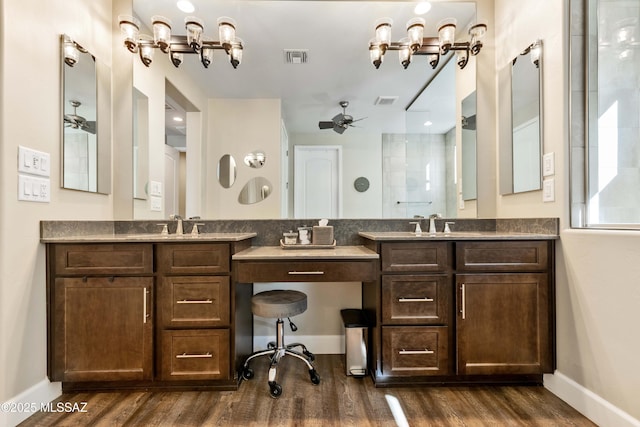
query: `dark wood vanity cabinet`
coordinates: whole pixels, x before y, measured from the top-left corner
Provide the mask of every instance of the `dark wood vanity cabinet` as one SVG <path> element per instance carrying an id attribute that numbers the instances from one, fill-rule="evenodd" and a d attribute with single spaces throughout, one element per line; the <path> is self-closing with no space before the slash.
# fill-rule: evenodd
<path id="1" fill-rule="evenodd" d="M 148 380 L 153 377 L 153 283 L 152 244 L 58 244 L 48 246 L 48 292 L 49 376 L 53 381 L 74 382 Z"/>
<path id="2" fill-rule="evenodd" d="M 374 243 L 381 256 L 381 273 L 379 282 L 363 284 L 363 308 L 376 319 L 371 328 L 370 368 L 377 386 L 410 383 L 458 383 L 514 381 L 540 382 L 543 374 L 554 370 L 553 273 L 553 240 L 521 241 L 499 241 L 386 241 Z"/>

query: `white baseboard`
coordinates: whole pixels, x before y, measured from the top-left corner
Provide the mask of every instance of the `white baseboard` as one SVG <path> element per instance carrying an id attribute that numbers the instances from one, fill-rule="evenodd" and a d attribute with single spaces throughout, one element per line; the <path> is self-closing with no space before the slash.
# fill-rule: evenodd
<path id="1" fill-rule="evenodd" d="M 32 415 L 40 409 L 41 404 L 45 404 L 54 400 L 62 395 L 61 383 L 58 382 L 52 383 L 46 378 L 18 395 L 3 403 L 3 409 L 7 408 L 10 411 L 0 410 L 0 426 L 7 426 L 14 427 Z"/>
<path id="2" fill-rule="evenodd" d="M 588 389 L 584 387 L 565 375 L 557 371 L 552 375 L 550 374 L 544 375 L 544 386 L 550 391 L 570 405 L 599 426 L 634 427 L 640 427 L 640 421 Z"/>
<path id="3" fill-rule="evenodd" d="M 302 343 L 314 354 L 345 354 L 344 343 L 344 335 L 320 335 L 306 336 L 296 334 L 294 337 L 290 335 L 285 338 L 285 345 L 297 342 Z M 266 349 L 269 342 L 275 341 L 275 336 L 271 335 L 272 336 L 254 336 L 253 344 L 254 351 L 262 349 Z"/>

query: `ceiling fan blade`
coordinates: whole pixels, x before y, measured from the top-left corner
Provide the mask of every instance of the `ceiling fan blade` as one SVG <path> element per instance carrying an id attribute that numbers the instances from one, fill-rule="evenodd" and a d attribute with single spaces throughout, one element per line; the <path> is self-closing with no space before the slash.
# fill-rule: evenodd
<path id="1" fill-rule="evenodd" d="M 351 121 L 351 123 L 360 121 L 365 119 L 368 117 L 361 117 L 363 118 L 356 119 Z"/>
<path id="2" fill-rule="evenodd" d="M 340 123 L 344 121 L 345 119 L 345 115 L 341 113 L 338 114 L 332 118 L 332 121 L 335 123 Z"/>
<path id="3" fill-rule="evenodd" d="M 336 124 L 333 128 L 333 129 L 336 133 L 341 134 L 346 130 L 347 126 L 343 125 L 340 125 Z"/>
<path id="4" fill-rule="evenodd" d="M 317 124 L 319 125 L 319 129 L 330 129 L 334 127 L 334 122 L 330 121 L 321 121 Z"/>

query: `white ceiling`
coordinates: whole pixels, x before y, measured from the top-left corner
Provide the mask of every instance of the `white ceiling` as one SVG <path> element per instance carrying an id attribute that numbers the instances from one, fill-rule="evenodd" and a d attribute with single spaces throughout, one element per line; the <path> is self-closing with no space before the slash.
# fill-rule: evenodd
<path id="1" fill-rule="evenodd" d="M 322 1 L 216 0 L 191 0 L 197 9 L 191 15 L 179 11 L 174 0 L 134 0 L 134 12 L 143 23 L 150 26 L 151 15 L 162 15 L 172 19 L 173 34 L 185 34 L 183 21 L 187 15 L 197 16 L 205 22 L 205 34 L 217 39 L 217 18 L 225 15 L 237 21 L 237 36 L 242 38 L 245 46 L 242 64 L 234 70 L 223 51 L 216 51 L 213 63 L 206 70 L 195 55 L 186 55 L 180 69 L 189 74 L 210 98 L 282 98 L 282 116 L 289 132 L 332 132 L 318 129 L 318 120 L 329 120 L 342 110 L 338 102 L 346 99 L 350 104 L 346 112 L 356 118 L 367 117 L 346 132 L 405 132 L 405 109 L 434 74 L 425 57 L 417 57 L 405 71 L 399 63 L 396 52 L 388 52 L 380 69 L 376 70 L 369 60 L 368 43 L 374 34 L 374 22 L 381 17 L 391 17 L 394 23 L 392 40 L 396 41 L 406 36 L 405 23 L 414 16 L 413 9 L 416 2 L 392 1 L 348 1 L 326 0 Z M 467 25 L 475 18 L 475 2 L 436 1 L 428 14 L 422 16 L 426 21 L 425 36 L 436 36 L 438 21 L 448 17 L 457 17 L 459 34 L 465 34 Z M 284 49 L 308 49 L 307 64 L 285 64 Z M 437 102 L 431 108 L 428 101 L 422 100 L 420 110 L 430 110 L 434 124 L 438 122 L 437 114 L 446 112 L 446 103 Z M 398 100 L 392 106 L 375 106 L 378 96 L 397 96 Z M 155 61 L 170 59 L 157 50 Z"/>

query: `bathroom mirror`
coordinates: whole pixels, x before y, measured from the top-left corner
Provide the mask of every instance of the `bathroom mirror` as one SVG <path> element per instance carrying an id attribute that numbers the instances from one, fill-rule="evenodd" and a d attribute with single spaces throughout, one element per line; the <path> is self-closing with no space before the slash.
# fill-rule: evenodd
<path id="1" fill-rule="evenodd" d="M 462 199 L 466 201 L 477 199 L 477 154 L 476 149 L 477 145 L 476 138 L 476 91 L 469 95 L 462 101 L 461 110 L 461 140 L 461 162 L 462 168 L 461 172 L 462 186 Z"/>
<path id="2" fill-rule="evenodd" d="M 61 35 L 62 99 L 62 142 L 61 146 L 62 168 L 62 188 L 105 194 L 110 193 L 111 178 L 110 173 L 110 129 L 111 125 L 110 106 L 110 70 L 78 43 L 66 35 Z"/>
<path id="3" fill-rule="evenodd" d="M 501 194 L 519 193 L 542 189 L 541 173 L 542 161 L 541 77 L 542 57 L 542 41 L 536 41 L 530 45 L 511 62 L 505 71 L 501 73 L 501 87 L 510 87 L 510 97 L 500 95 L 500 112 L 501 122 L 510 124 L 509 128 L 500 132 L 501 136 L 505 141 L 501 146 L 501 180 L 500 184 Z M 506 82 L 507 78 L 511 83 Z"/>
<path id="4" fill-rule="evenodd" d="M 248 45 L 241 64 L 234 70 L 221 52 L 217 52 L 210 69 L 204 69 L 195 55 L 186 55 L 174 83 L 179 86 L 183 77 L 191 80 L 182 87 L 196 86 L 204 98 L 230 101 L 234 115 L 224 122 L 224 129 L 242 129 L 264 117 L 277 117 L 278 126 L 257 122 L 261 135 L 237 144 L 232 136 L 224 141 L 216 135 L 206 134 L 201 152 L 211 169 L 224 153 L 234 155 L 240 171 L 246 170 L 242 163 L 248 151 L 262 150 L 270 156 L 270 164 L 280 164 L 280 175 L 267 175 L 273 184 L 272 190 L 288 205 L 272 215 L 293 215 L 295 181 L 293 145 L 341 145 L 345 147 L 344 164 L 345 178 L 342 183 L 343 199 L 352 200 L 352 192 L 360 197 L 342 212 L 342 217 L 369 215 L 382 219 L 382 133 L 406 134 L 406 107 L 438 70 L 431 70 L 426 57 L 416 57 L 406 70 L 398 63 L 397 52 L 389 52 L 384 62 L 377 71 L 368 58 L 368 41 L 373 36 L 375 19 L 390 15 L 394 21 L 392 39 L 399 40 L 406 32 L 405 23 L 414 16 L 415 2 L 335 1 L 270 1 L 250 2 L 241 0 L 208 2 L 195 0 L 196 14 L 205 21 L 205 32 L 216 29 L 215 17 L 231 15 L 238 23 L 238 34 Z M 440 18 L 455 17 L 458 21 L 457 37 L 468 41 L 467 26 L 476 20 L 476 3 L 471 1 L 433 2 L 431 11 L 425 17 L 427 24 L 426 36 L 434 36 Z M 146 25 L 160 10 L 175 23 L 184 19 L 171 0 L 133 0 L 134 13 Z M 346 113 L 362 119 L 340 135 L 330 130 L 318 130 L 318 121 L 329 120 L 342 112 L 339 101 L 350 101 Z M 168 58 L 158 52 L 151 67 L 137 67 L 135 72 L 160 73 Z M 262 99 L 277 99 L 281 104 L 266 116 L 257 108 Z M 360 193 L 354 189 L 353 182 L 359 176 L 367 176 L 372 184 L 368 191 Z M 470 65 L 458 73 L 475 82 L 475 68 Z M 288 138 L 288 146 L 279 145 L 281 123 Z M 286 52 L 292 62 L 283 62 L 283 49 L 298 47 L 302 51 Z M 206 118 L 207 132 L 211 130 L 216 117 L 210 113 Z M 454 218 L 457 214 L 453 191 L 453 209 L 441 213 Z M 454 90 L 447 94 L 455 106 L 460 103 Z M 334 29 L 320 39 L 327 21 Z M 434 161 L 431 165 L 433 171 L 445 169 Z M 441 59 L 439 69 L 450 58 L 451 54 Z M 459 118 L 455 116 L 448 130 L 454 127 Z M 407 217 L 402 213 L 392 213 L 390 217 Z M 427 214 L 423 206 L 416 209 L 423 215 Z M 307 63 L 295 63 L 306 56 Z M 355 141 L 367 141 L 358 147 Z M 287 16 L 300 17 L 292 21 Z M 431 113 L 439 112 L 436 105 Z M 453 150 L 447 156 L 454 158 Z"/>
<path id="5" fill-rule="evenodd" d="M 224 154 L 220 159 L 218 163 L 218 167 L 217 172 L 218 181 L 223 188 L 231 188 L 235 182 L 237 174 L 235 158 L 229 154 Z"/>
<path id="6" fill-rule="evenodd" d="M 133 168 L 134 171 L 133 176 L 134 181 L 133 185 L 134 199 L 146 200 L 148 195 L 147 189 L 149 173 L 148 161 L 149 157 L 148 149 L 149 145 L 149 102 L 148 97 L 134 87 L 133 92 Z"/>
<path id="7" fill-rule="evenodd" d="M 238 203 L 245 205 L 254 204 L 262 201 L 270 195 L 272 186 L 268 179 L 261 177 L 254 177 L 245 184 L 240 193 L 238 199 Z"/>

